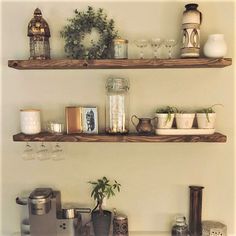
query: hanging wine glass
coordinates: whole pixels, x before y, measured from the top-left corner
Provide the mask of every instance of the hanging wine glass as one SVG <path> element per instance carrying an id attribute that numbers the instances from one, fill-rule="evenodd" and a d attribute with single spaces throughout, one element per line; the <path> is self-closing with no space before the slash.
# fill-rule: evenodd
<path id="1" fill-rule="evenodd" d="M 35 153 L 33 147 L 27 142 L 23 151 L 22 155 L 22 159 L 25 160 L 34 160 L 35 158 Z"/>
<path id="2" fill-rule="evenodd" d="M 140 51 L 139 54 L 140 52 L 139 57 L 140 59 L 144 59 L 144 48 L 147 47 L 148 43 L 148 41 L 144 39 L 138 39 L 140 40 L 136 40 L 134 41 L 136 45 L 140 50 Z"/>
<path id="3" fill-rule="evenodd" d="M 165 47 L 168 49 L 168 59 L 171 59 L 172 57 L 172 52 L 173 46 L 174 48 L 177 44 L 177 40 L 173 39 L 166 39 L 164 42 Z"/>
<path id="4" fill-rule="evenodd" d="M 49 152 L 49 151 L 46 145 L 42 142 L 37 152 L 36 153 L 38 160 L 42 161 L 50 159 Z"/>
<path id="5" fill-rule="evenodd" d="M 162 46 L 163 42 L 163 39 L 159 38 L 154 38 L 150 40 L 150 44 L 153 49 L 154 59 L 160 59 L 160 55 L 159 51 L 161 46 Z"/>
<path id="6" fill-rule="evenodd" d="M 63 160 L 65 159 L 64 152 L 64 151 L 61 145 L 57 142 L 53 147 L 52 150 L 51 154 L 52 160 L 57 161 Z"/>

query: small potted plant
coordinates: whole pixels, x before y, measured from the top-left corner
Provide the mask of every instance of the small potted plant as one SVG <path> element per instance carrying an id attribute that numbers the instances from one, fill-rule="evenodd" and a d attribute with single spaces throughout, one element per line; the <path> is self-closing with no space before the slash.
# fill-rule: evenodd
<path id="1" fill-rule="evenodd" d="M 164 129 L 162 128 L 170 129 L 172 127 L 174 118 L 176 112 L 178 112 L 178 109 L 175 107 L 169 106 L 165 106 L 167 107 L 161 108 L 156 110 L 156 114 L 155 115 L 157 118 L 157 126 L 155 126 L 159 129 Z"/>
<path id="2" fill-rule="evenodd" d="M 176 123 L 177 129 L 191 129 L 193 125 L 194 117 L 195 119 L 195 114 L 194 112 L 180 111 L 178 113 L 177 112 L 175 116 L 176 118 Z"/>
<path id="3" fill-rule="evenodd" d="M 222 104 L 215 104 L 209 107 L 203 108 L 197 111 L 196 116 L 197 120 L 198 128 L 203 129 L 213 129 L 215 128 L 216 114 L 214 110 L 213 111 L 213 107 L 218 106 L 216 105 L 221 105 L 222 107 Z"/>
<path id="4" fill-rule="evenodd" d="M 95 207 L 92 211 L 92 220 L 95 236 L 108 236 L 109 234 L 110 229 L 112 212 L 107 210 L 103 210 L 102 206 L 103 204 L 104 198 L 105 198 L 109 199 L 110 197 L 115 196 L 115 191 L 120 192 L 120 188 L 121 186 L 115 179 L 112 183 L 108 178 L 104 177 L 100 179 L 97 179 L 97 181 L 89 181 L 89 182 L 92 186 L 91 197 L 93 197 L 96 202 L 96 206 Z"/>

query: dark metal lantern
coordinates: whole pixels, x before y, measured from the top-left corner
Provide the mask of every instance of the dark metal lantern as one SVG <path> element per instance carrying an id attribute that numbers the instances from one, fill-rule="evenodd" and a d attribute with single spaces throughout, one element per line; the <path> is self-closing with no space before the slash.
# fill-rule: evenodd
<path id="1" fill-rule="evenodd" d="M 41 11 L 39 8 L 36 8 L 34 12 L 34 16 L 31 20 L 28 25 L 28 35 L 30 38 L 30 58 L 28 59 L 38 59 L 42 60 L 46 59 L 50 59 L 50 46 L 49 42 L 50 32 L 49 27 L 47 22 L 43 19 Z"/>

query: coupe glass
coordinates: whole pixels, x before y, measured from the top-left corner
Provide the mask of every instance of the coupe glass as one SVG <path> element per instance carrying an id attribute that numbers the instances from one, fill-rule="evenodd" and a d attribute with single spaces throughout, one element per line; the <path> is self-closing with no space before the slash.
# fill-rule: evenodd
<path id="1" fill-rule="evenodd" d="M 63 160 L 65 159 L 64 152 L 62 146 L 58 143 L 57 143 L 52 147 L 52 151 L 51 154 L 52 160 L 57 161 Z"/>
<path id="2" fill-rule="evenodd" d="M 173 39 L 166 39 L 164 42 L 165 47 L 168 49 L 168 59 L 171 59 L 172 57 L 172 51 L 173 47 L 175 47 L 177 43 L 177 40 Z"/>
<path id="3" fill-rule="evenodd" d="M 25 160 L 34 160 L 35 158 L 35 153 L 32 146 L 27 142 L 23 151 L 22 155 L 22 159 Z"/>
<path id="4" fill-rule="evenodd" d="M 150 44 L 153 49 L 154 59 L 160 59 L 160 57 L 159 50 L 163 43 L 163 40 L 160 38 L 155 38 L 150 40 Z"/>
<path id="5" fill-rule="evenodd" d="M 139 58 L 142 59 L 144 59 L 144 48 L 147 47 L 148 43 L 148 41 L 144 39 L 138 39 L 140 40 L 136 40 L 134 41 L 136 45 L 140 50 Z"/>
<path id="6" fill-rule="evenodd" d="M 37 152 L 36 153 L 38 160 L 42 161 L 50 159 L 49 152 L 49 151 L 46 145 L 42 142 Z"/>

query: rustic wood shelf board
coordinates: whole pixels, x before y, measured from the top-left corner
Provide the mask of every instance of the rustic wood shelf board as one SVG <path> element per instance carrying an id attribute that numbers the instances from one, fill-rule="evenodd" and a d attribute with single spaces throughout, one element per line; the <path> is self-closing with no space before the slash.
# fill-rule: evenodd
<path id="1" fill-rule="evenodd" d="M 85 60 L 63 59 L 37 60 L 8 60 L 8 66 L 13 68 L 22 70 L 41 69 L 142 69 L 149 68 L 151 69 L 158 68 L 162 69 L 167 68 L 220 68 L 232 65 L 232 59 L 230 58 L 210 59 L 212 58 L 190 58 L 188 59 L 134 59 L 120 60 L 112 59 L 90 60 Z"/>
<path id="2" fill-rule="evenodd" d="M 65 134 L 59 135 L 55 135 L 48 133 L 44 132 L 39 134 L 33 135 L 26 135 L 22 133 L 17 134 L 13 136 L 13 141 L 32 142 L 154 142 L 211 142 L 226 142 L 227 138 L 224 134 L 216 133 L 209 135 L 153 135 L 147 136 L 134 134 L 122 135 L 95 134 L 75 134 L 71 135 Z"/>

